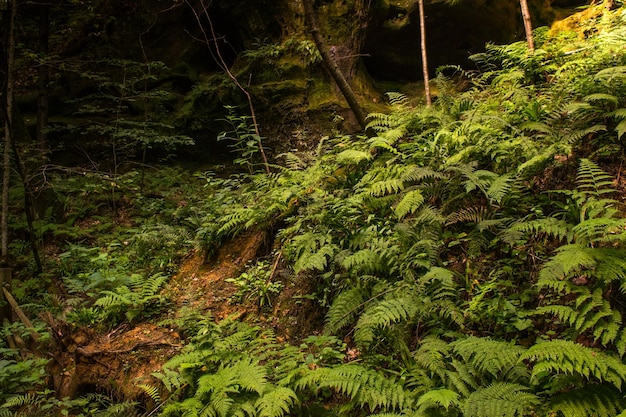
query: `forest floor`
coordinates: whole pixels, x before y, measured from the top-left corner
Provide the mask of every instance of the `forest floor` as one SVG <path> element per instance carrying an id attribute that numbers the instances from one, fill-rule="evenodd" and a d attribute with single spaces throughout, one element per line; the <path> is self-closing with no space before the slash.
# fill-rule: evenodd
<path id="1" fill-rule="evenodd" d="M 184 344 L 181 334 L 185 330 L 165 323 L 174 323 L 189 311 L 204 316 L 213 317 L 218 321 L 231 316 L 244 316 L 253 305 L 232 303 L 231 298 L 238 288 L 227 279 L 237 277 L 243 270 L 248 262 L 255 258 L 264 243 L 264 233 L 257 232 L 243 235 L 232 240 L 223 246 L 214 260 L 206 262 L 204 254 L 199 251 L 191 253 L 163 291 L 171 304 L 163 316 L 132 326 L 127 323 L 105 334 L 99 334 L 88 329 L 55 329 L 64 347 L 60 352 L 56 352 L 53 368 L 54 384 L 62 397 L 91 392 L 105 391 L 114 398 L 133 399 L 142 395 L 140 384 L 154 385 L 156 380 L 150 375 L 160 370 L 163 364 L 181 350 Z"/>

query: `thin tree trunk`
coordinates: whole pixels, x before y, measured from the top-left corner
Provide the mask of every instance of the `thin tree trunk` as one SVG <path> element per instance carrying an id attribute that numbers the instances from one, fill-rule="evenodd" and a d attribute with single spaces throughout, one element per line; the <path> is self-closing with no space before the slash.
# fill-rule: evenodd
<path id="1" fill-rule="evenodd" d="M 49 50 L 49 14 L 50 4 L 42 4 L 40 8 L 39 35 L 39 52 L 41 61 L 38 68 L 39 81 L 38 86 L 37 126 L 37 140 L 43 154 L 47 146 L 47 135 L 46 130 L 48 122 L 49 104 L 49 95 L 48 91 L 49 77 L 49 71 L 47 63 L 47 57 Z"/>
<path id="2" fill-rule="evenodd" d="M 250 109 L 253 126 L 256 135 L 259 141 L 258 143 L 259 149 L 267 175 L 270 173 L 270 168 L 261 138 L 259 127 L 257 121 L 256 114 L 251 95 L 248 91 L 239 81 L 229 68 L 225 60 L 222 55 L 211 17 L 210 18 L 209 9 L 211 2 L 205 4 L 204 0 L 200 2 L 202 6 L 202 11 L 209 25 L 211 38 L 204 30 L 200 15 L 196 10 L 189 0 L 185 0 L 195 17 L 199 27 L 202 32 L 209 51 L 218 65 L 240 90 L 246 97 Z M 214 55 L 211 49 L 211 43 L 215 46 L 216 52 Z"/>
<path id="3" fill-rule="evenodd" d="M 305 22 L 310 30 L 315 43 L 324 63 L 347 102 L 362 129 L 365 130 L 366 126 L 366 114 L 361 107 L 355 94 L 342 72 L 333 58 L 327 45 L 321 33 L 315 14 L 313 6 L 313 0 L 302 0 L 304 11 Z"/>
<path id="4" fill-rule="evenodd" d="M 15 136 L 11 142 L 13 154 L 15 159 L 14 164 L 18 174 L 21 179 L 24 192 L 24 203 L 25 213 L 29 235 L 29 240 L 33 254 L 36 270 L 36 276 L 43 272 L 43 266 L 38 247 L 36 234 L 34 226 L 35 217 L 34 200 L 31 190 L 29 186 L 24 167 L 22 163 L 16 141 Z"/>
<path id="5" fill-rule="evenodd" d="M 11 152 L 13 101 L 13 73 L 15 42 L 14 33 L 17 4 L 17 0 L 12 0 L 9 6 L 9 16 L 8 32 L 6 46 L 6 72 L 5 101 L 4 105 L 5 109 L 4 144 L 3 155 L 2 204 L 0 218 L 0 264 L 6 265 L 8 260 L 8 228 L 9 194 L 11 167 L 10 152 Z"/>
<path id="6" fill-rule="evenodd" d="M 531 18 L 527 0 L 520 0 L 520 3 L 523 20 L 528 47 L 531 52 L 533 52 L 535 48 L 534 43 L 532 31 L 533 31 Z"/>
<path id="7" fill-rule="evenodd" d="M 427 52 L 426 32 L 425 23 L 424 0 L 418 0 L 419 11 L 420 21 L 421 51 L 425 95 L 426 99 L 426 103 L 428 107 L 432 106 L 432 98 L 430 88 Z"/>

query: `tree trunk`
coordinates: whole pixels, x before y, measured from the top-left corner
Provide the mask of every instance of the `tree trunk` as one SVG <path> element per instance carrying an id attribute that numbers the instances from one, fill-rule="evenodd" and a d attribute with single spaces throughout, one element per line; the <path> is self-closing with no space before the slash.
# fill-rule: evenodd
<path id="1" fill-rule="evenodd" d="M 321 33 L 316 17 L 313 5 L 313 0 L 302 0 L 302 4 L 304 9 L 304 15 L 306 24 L 310 30 L 317 48 L 321 56 L 323 61 L 355 116 L 362 129 L 365 130 L 366 126 L 366 115 L 361 107 L 355 94 L 333 57 L 328 46 Z"/>
<path id="2" fill-rule="evenodd" d="M 47 63 L 47 57 L 49 49 L 49 16 L 50 4 L 42 4 L 40 8 L 39 33 L 39 47 L 40 61 L 38 71 L 39 78 L 38 87 L 37 126 L 37 140 L 42 153 L 46 151 L 47 135 L 46 130 L 48 122 L 49 104 L 49 95 L 48 91 L 49 77 L 49 71 Z"/>
<path id="3" fill-rule="evenodd" d="M 5 52 L 7 56 L 6 58 L 5 79 L 5 99 L 3 104 L 5 109 L 4 138 L 3 161 L 2 200 L 2 205 L 0 215 L 0 264 L 6 265 L 8 260 L 8 226 L 9 194 L 11 167 L 10 154 L 11 150 L 13 102 L 13 71 L 15 47 L 15 40 L 14 36 L 15 20 L 17 5 L 17 0 L 12 0 L 9 5 L 9 21 Z"/>
<path id="4" fill-rule="evenodd" d="M 432 104 L 432 100 L 430 88 L 427 54 L 426 34 L 425 21 L 424 4 L 424 0 L 418 0 L 420 23 L 421 49 L 424 84 L 426 103 L 429 108 Z"/>
<path id="5" fill-rule="evenodd" d="M 535 50 L 534 43 L 532 31 L 533 30 L 532 25 L 530 13 L 527 0 L 520 0 L 520 3 L 523 20 L 528 47 L 531 52 Z"/>

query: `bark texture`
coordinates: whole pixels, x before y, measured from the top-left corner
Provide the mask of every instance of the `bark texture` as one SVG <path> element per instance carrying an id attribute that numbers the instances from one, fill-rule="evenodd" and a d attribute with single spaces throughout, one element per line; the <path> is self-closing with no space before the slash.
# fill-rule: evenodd
<path id="1" fill-rule="evenodd" d="M 306 24 L 310 31 L 315 43 L 324 63 L 355 116 L 361 128 L 365 130 L 366 124 L 366 115 L 359 103 L 357 98 L 354 92 L 332 55 L 330 49 L 326 43 L 322 35 L 318 24 L 313 5 L 313 0 L 302 0 Z"/>

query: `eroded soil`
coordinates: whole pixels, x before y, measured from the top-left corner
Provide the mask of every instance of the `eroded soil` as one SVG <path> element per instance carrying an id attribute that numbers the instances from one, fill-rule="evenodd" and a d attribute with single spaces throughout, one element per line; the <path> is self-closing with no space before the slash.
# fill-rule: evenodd
<path id="1" fill-rule="evenodd" d="M 265 243 L 265 232 L 254 232 L 238 237 L 221 247 L 215 260 L 206 262 L 203 253 L 194 253 L 184 262 L 176 276 L 171 279 L 164 292 L 172 304 L 163 318 L 154 318 L 149 322 L 137 324 L 133 326 L 126 324 L 106 334 L 97 334 L 87 329 L 73 329 L 62 323 L 50 323 L 59 351 L 52 353 L 51 371 L 54 385 L 59 397 L 73 397 L 89 392 L 103 392 L 115 398 L 128 399 L 138 399 L 145 395 L 139 385 L 157 383 L 151 374 L 160 370 L 164 363 L 179 352 L 183 345 L 180 334 L 183 330 L 173 325 L 185 310 L 212 317 L 218 321 L 234 314 L 243 315 L 249 307 L 232 303 L 230 299 L 237 290 L 234 284 L 225 280 L 239 276 L 247 262 L 255 258 Z M 168 325 L 156 325 L 151 323 L 171 323 Z"/>

